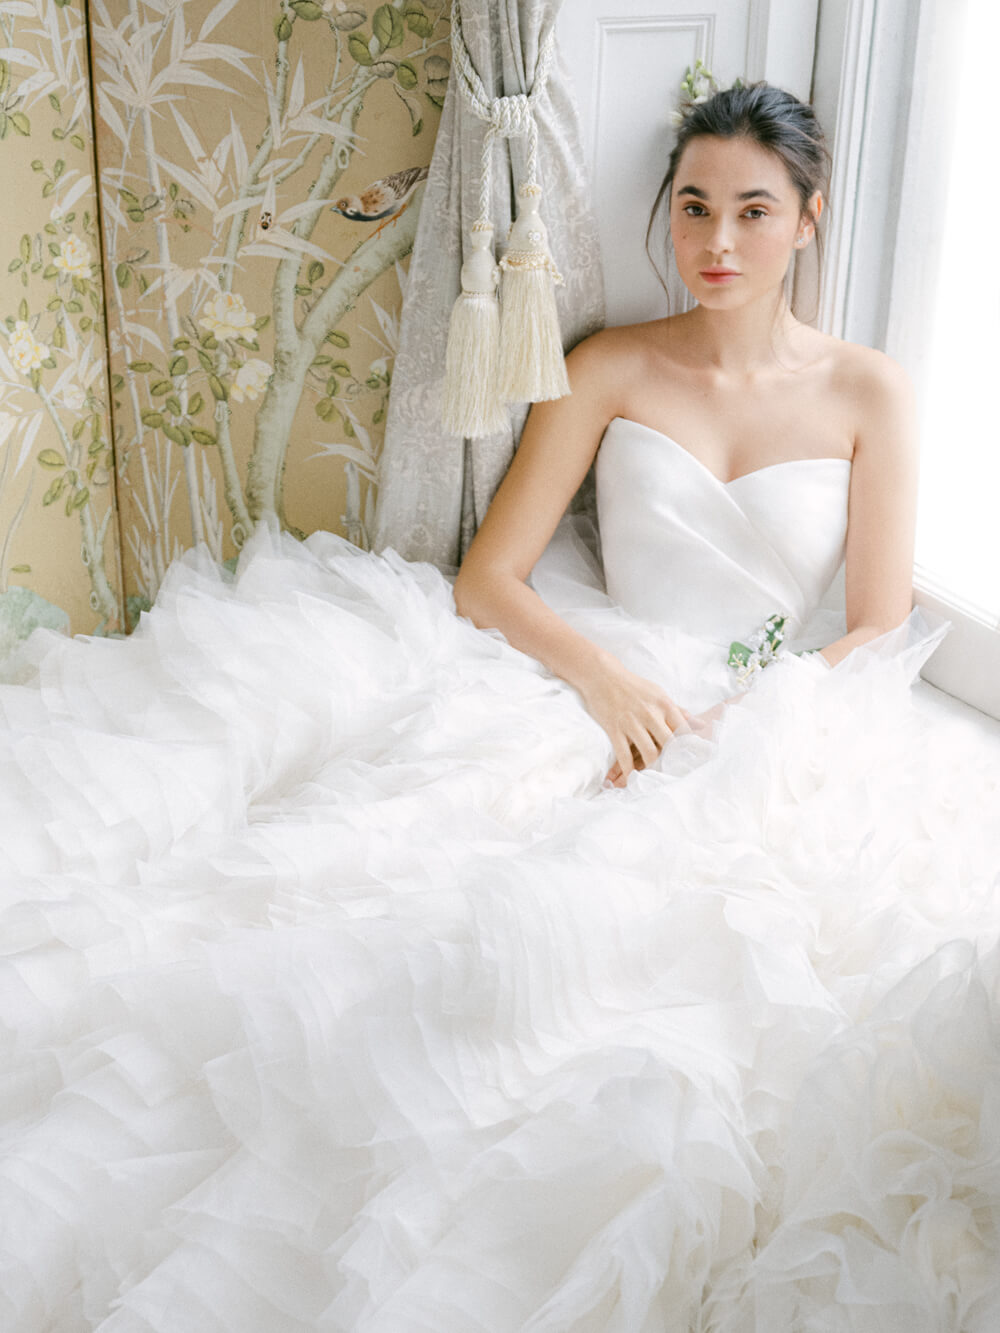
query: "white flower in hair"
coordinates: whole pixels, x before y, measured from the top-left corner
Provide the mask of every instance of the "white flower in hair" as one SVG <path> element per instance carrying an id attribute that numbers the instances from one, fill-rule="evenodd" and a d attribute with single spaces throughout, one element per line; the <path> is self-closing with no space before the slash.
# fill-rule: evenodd
<path id="1" fill-rule="evenodd" d="M 680 86 L 680 95 L 677 107 L 670 115 L 670 122 L 675 128 L 680 126 L 695 107 L 706 102 L 717 93 L 723 90 L 722 86 L 700 58 L 697 58 L 693 68 L 688 66 Z M 743 79 L 737 78 L 731 86 L 736 89 L 743 86 Z"/>

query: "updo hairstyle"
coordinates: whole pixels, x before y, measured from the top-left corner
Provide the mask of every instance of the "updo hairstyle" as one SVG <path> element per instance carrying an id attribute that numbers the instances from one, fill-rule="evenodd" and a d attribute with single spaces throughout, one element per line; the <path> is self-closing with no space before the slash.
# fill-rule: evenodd
<path id="1" fill-rule="evenodd" d="M 830 165 L 830 156 L 823 133 L 812 107 L 791 94 L 763 81 L 719 91 L 703 102 L 691 105 L 678 128 L 667 171 L 652 208 L 646 234 L 646 252 L 665 291 L 668 287 L 650 247 L 652 233 L 663 202 L 667 197 L 684 150 L 697 137 L 744 138 L 773 153 L 781 159 L 800 198 L 802 213 L 810 216 L 807 205 L 817 189 L 821 192 L 826 204 Z M 817 255 L 817 300 L 822 270 L 823 240 L 817 219 L 813 217 Z M 665 231 L 669 240 L 669 206 Z"/>

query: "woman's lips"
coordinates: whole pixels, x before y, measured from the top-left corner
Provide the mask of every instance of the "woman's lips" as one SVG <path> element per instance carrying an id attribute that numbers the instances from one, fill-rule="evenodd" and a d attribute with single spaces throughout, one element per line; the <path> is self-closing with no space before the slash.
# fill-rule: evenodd
<path id="1" fill-rule="evenodd" d="M 700 274 L 705 281 L 715 284 L 724 284 L 732 281 L 740 274 L 736 271 L 726 270 L 701 270 Z"/>

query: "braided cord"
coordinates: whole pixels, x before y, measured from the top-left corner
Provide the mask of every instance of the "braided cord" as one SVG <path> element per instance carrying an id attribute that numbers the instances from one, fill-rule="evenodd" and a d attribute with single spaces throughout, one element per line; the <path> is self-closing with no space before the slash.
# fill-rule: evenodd
<path id="1" fill-rule="evenodd" d="M 473 113 L 488 125 L 484 135 L 479 198 L 479 214 L 474 227 L 488 227 L 491 207 L 491 169 L 493 145 L 496 139 L 528 136 L 527 185 L 537 188 L 537 157 L 538 133 L 533 104 L 544 90 L 554 54 L 554 27 L 550 27 L 540 41 L 534 79 L 530 93 L 523 93 L 490 99 L 474 66 L 463 36 L 459 0 L 455 0 L 452 13 L 451 44 L 453 60 L 459 74 L 461 91 Z"/>

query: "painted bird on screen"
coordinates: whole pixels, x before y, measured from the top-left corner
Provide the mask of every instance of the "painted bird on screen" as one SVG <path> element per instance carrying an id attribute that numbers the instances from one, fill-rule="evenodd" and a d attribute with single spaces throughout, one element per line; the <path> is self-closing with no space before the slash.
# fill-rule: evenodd
<path id="1" fill-rule="evenodd" d="M 396 219 L 408 205 L 417 186 L 428 177 L 429 169 L 426 165 L 394 172 L 371 183 L 358 195 L 347 195 L 338 200 L 330 209 L 352 221 L 372 222 L 384 219 L 374 234 Z"/>

